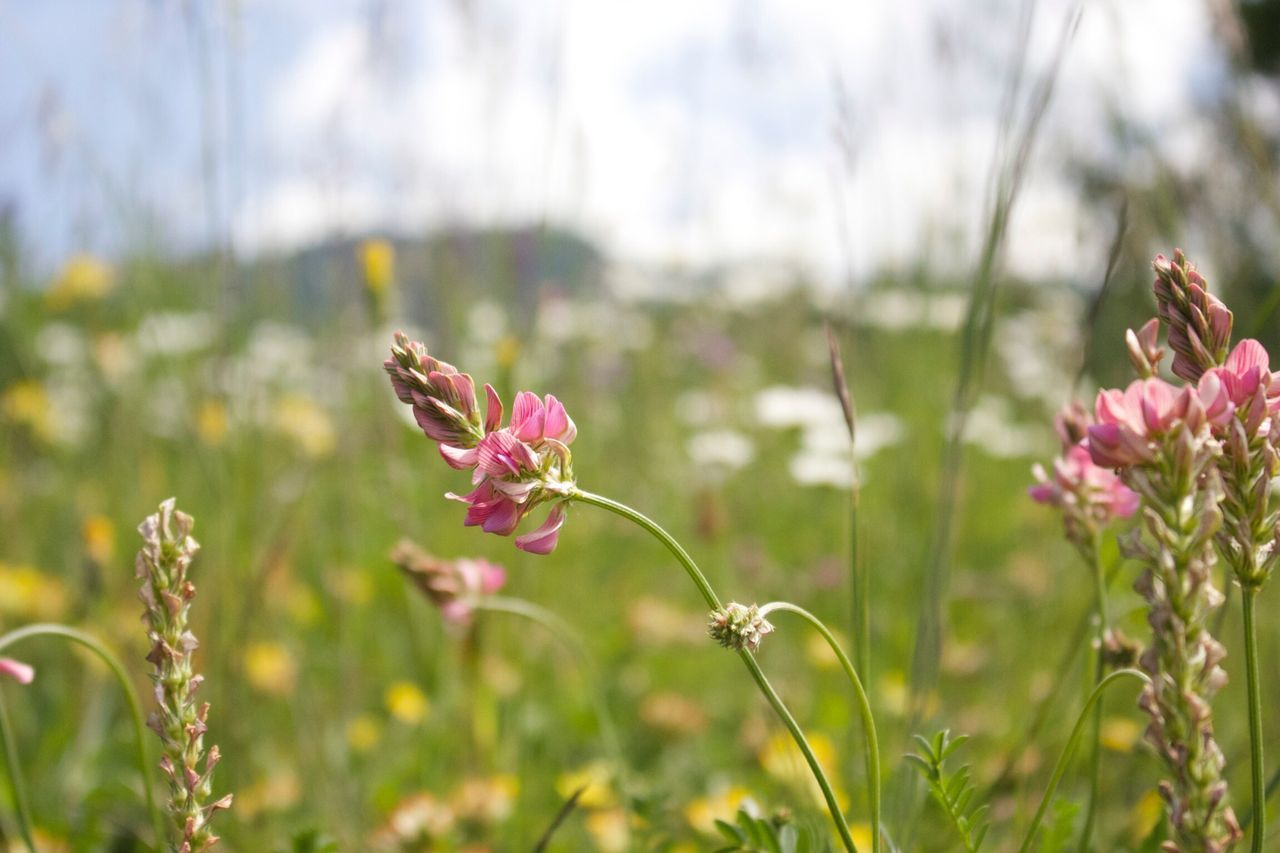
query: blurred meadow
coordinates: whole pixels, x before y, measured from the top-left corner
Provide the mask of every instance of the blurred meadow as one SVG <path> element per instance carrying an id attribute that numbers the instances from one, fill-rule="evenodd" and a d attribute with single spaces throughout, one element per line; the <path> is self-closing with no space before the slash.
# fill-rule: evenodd
<path id="1" fill-rule="evenodd" d="M 570 2 L 133 2 L 0 3 L 0 630 L 56 620 L 92 632 L 122 658 L 145 705 L 152 699 L 133 563 L 139 522 L 171 494 L 196 520 L 192 631 L 219 764 L 213 790 L 236 798 L 214 821 L 227 850 L 529 850 L 578 791 L 548 850 L 705 850 L 724 844 L 714 825 L 748 800 L 833 841 L 821 798 L 787 735 L 726 653 L 706 638 L 706 608 L 665 549 L 638 530 L 585 504 L 572 507 L 555 553 L 538 557 L 470 527 L 443 493 L 466 489 L 393 394 L 380 366 L 398 329 L 510 400 L 522 388 L 557 395 L 577 423 L 574 466 L 581 487 L 628 503 L 668 527 L 733 601 L 794 600 L 858 648 L 851 489 L 858 483 L 857 543 L 871 588 L 867 685 L 884 755 L 885 827 L 903 851 L 960 849 L 902 759 L 916 731 L 970 734 L 960 756 L 991 809 L 991 849 L 1015 849 L 1093 681 L 1088 638 L 1094 587 L 1050 510 L 1027 499 L 1031 465 L 1058 452 L 1050 418 L 1063 403 L 1129 379 L 1122 333 L 1152 316 L 1150 257 L 1182 246 L 1236 314 L 1237 329 L 1276 350 L 1280 232 L 1280 4 L 1269 0 L 1141 3 L 1010 0 L 843 12 L 819 3 L 657 4 L 651 12 Z M 152 841 L 124 699 L 96 658 L 35 639 L 9 652 L 36 667 L 33 684 L 3 686 L 40 850 L 145 850 Z M 870 843 L 862 728 L 834 655 L 798 621 L 782 617 L 758 657 L 828 768 L 861 845 Z M 1157 849 L 1159 770 L 1130 695 L 1107 700 L 1097 850 Z M 405 536 L 440 558 L 482 557 L 506 567 L 504 595 L 539 603 L 583 637 L 587 663 L 542 627 L 510 613 L 478 612 L 470 626 L 449 624 L 388 557 Z M 1230 652 L 1217 723 L 1237 811 L 1248 811 L 1248 747 L 1237 594 L 1230 592 L 1218 633 Z M 1133 637 L 1147 630 L 1133 570 L 1110 537 L 1104 548 L 1116 621 Z M 1264 702 L 1280 703 L 1274 588 L 1260 598 Z M 1069 839 L 1087 792 L 1082 758 L 1072 764 L 1048 819 Z M 832 377 L 826 325 L 839 343 L 856 411 L 856 465 Z M 0 826 L 8 849 L 22 849 L 9 779 L 0 782 Z M 628 772 L 613 774 L 595 695 L 612 716 Z"/>

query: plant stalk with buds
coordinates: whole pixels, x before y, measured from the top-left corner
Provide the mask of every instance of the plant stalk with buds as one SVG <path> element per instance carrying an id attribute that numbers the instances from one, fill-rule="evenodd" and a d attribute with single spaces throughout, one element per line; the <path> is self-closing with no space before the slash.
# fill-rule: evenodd
<path id="1" fill-rule="evenodd" d="M 170 782 L 168 809 L 181 841 L 175 846 L 179 853 L 195 853 L 213 846 L 218 840 L 208 823 L 214 812 L 231 807 L 232 795 L 212 800 L 212 772 L 221 757 L 217 745 L 204 750 L 203 737 L 207 730 L 208 703 L 197 704 L 195 693 L 204 678 L 193 671 L 192 656 L 199 643 L 188 627 L 190 604 L 196 592 L 187 572 L 200 546 L 190 535 L 194 519 L 176 509 L 173 497 L 163 502 L 157 513 L 147 517 L 138 529 L 145 543 L 136 560 L 136 576 L 142 583 L 139 597 L 146 607 L 144 615 L 152 648 L 146 659 L 153 664 L 157 709 L 148 717 L 148 725 L 160 736 L 164 754 L 159 764 Z"/>

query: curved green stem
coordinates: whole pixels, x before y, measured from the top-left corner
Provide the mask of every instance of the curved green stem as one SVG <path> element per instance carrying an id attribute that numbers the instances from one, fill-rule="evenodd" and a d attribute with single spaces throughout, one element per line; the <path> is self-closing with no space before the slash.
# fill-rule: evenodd
<path id="1" fill-rule="evenodd" d="M 1100 794 L 1101 728 L 1104 703 L 1100 700 L 1094 708 L 1089 765 L 1089 791 L 1084 822 L 1078 848 L 1079 853 L 1088 853 L 1096 821 L 1097 805 Z M 1094 578 L 1096 598 L 1096 616 L 1097 621 L 1094 685 L 1100 684 L 1105 672 L 1104 645 L 1109 623 L 1106 576 L 1098 554 L 1100 536 L 1095 533 L 1089 551 L 1089 558 Z"/>
<path id="2" fill-rule="evenodd" d="M 1082 733 L 1089 716 L 1089 712 L 1099 700 L 1110 685 L 1124 678 L 1133 678 L 1145 684 L 1151 683 L 1149 677 L 1138 670 L 1130 669 L 1121 669 L 1108 675 L 1100 681 L 1091 693 L 1074 726 L 1062 754 L 1056 764 L 1046 791 L 1030 825 L 1019 849 L 1019 853 L 1027 853 L 1039 829 L 1048 806 L 1054 795 Z"/>
<path id="3" fill-rule="evenodd" d="M 611 753 L 620 775 L 620 784 L 625 791 L 629 786 L 629 774 L 625 757 L 617 731 L 600 690 L 600 683 L 591 660 L 579 635 L 568 623 L 555 613 L 534 603 L 522 599 L 499 596 L 488 596 L 476 601 L 473 606 L 478 610 L 510 614 L 521 617 L 537 624 L 562 643 L 577 660 L 590 685 L 589 691 L 598 726 L 607 751 Z"/>
<path id="4" fill-rule="evenodd" d="M 1252 799 L 1252 834 L 1251 853 L 1259 853 L 1263 850 L 1266 832 L 1266 789 L 1264 778 L 1261 695 L 1254 610 L 1255 599 L 1258 591 L 1256 586 L 1245 585 L 1242 592 L 1249 711 Z"/>
<path id="5" fill-rule="evenodd" d="M 802 730 L 766 677 L 752 654 L 742 649 L 739 654 L 760 690 L 793 737 L 821 790 L 832 820 L 847 851 L 857 853 L 851 833 L 827 777 Z M 698 588 L 709 607 L 718 612 L 723 605 L 704 575 L 681 545 L 658 524 L 634 509 L 610 499 L 575 488 L 570 498 L 608 510 L 640 526 L 665 545 L 678 561 Z"/>
<path id="6" fill-rule="evenodd" d="M 834 636 L 824 623 L 807 610 L 788 602 L 772 602 L 760 607 L 761 618 L 770 612 L 785 611 L 799 615 L 821 634 L 837 657 L 855 693 L 858 703 L 866 740 L 866 769 L 868 780 L 870 803 L 873 853 L 879 853 L 881 846 L 880 824 L 881 820 L 880 783 L 881 772 L 878 739 L 870 703 L 861 681 L 852 663 Z"/>
<path id="7" fill-rule="evenodd" d="M 117 657 L 93 636 L 74 628 L 58 624 L 43 623 L 25 626 L 0 636 L 0 652 L 26 639 L 41 636 L 59 637 L 87 648 L 99 657 L 113 674 L 125 695 L 133 725 L 136 743 L 136 756 L 147 807 L 155 831 L 157 849 L 163 847 L 167 836 L 163 817 L 155 800 L 151 785 L 151 765 L 147 754 L 144 718 L 139 701 L 123 666 Z"/>
<path id="8" fill-rule="evenodd" d="M 17 817 L 19 832 L 29 853 L 36 853 L 33 832 L 33 826 L 25 780 L 17 754 L 17 747 L 7 709 L 2 697 L 0 697 L 0 738 L 3 742 L 6 768 L 13 790 L 15 810 Z"/>
<path id="9" fill-rule="evenodd" d="M 606 509 L 640 526 L 664 544 L 677 559 L 699 590 L 709 607 L 714 610 L 721 610 L 722 604 L 707 579 L 690 556 L 680 544 L 658 524 L 641 513 L 625 505 L 605 497 L 574 488 L 571 499 Z"/>

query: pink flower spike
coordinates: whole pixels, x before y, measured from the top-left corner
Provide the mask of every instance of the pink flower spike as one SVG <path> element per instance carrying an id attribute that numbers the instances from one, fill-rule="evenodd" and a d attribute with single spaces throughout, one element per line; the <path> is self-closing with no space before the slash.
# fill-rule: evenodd
<path id="1" fill-rule="evenodd" d="M 14 659 L 0 656 L 0 675 L 5 675 L 24 685 L 31 684 L 35 676 L 35 671 L 32 666 Z"/>
<path id="2" fill-rule="evenodd" d="M 565 521 L 564 503 L 558 503 L 552 510 L 542 525 L 534 531 L 517 537 L 515 541 L 516 547 L 527 552 L 542 555 L 550 554 L 557 545 L 559 532 Z"/>

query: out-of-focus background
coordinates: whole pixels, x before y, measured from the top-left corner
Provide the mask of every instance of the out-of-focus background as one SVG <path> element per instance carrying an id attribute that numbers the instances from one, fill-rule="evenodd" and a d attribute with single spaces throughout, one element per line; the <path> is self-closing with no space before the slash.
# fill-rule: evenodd
<path id="1" fill-rule="evenodd" d="M 536 558 L 470 528 L 442 494 L 465 486 L 406 417 L 379 368 L 395 328 L 509 397 L 517 388 L 556 393 L 578 422 L 574 464 L 582 486 L 633 504 L 672 528 L 729 598 L 808 605 L 850 640 L 850 462 L 844 421 L 831 385 L 824 319 L 840 339 L 857 407 L 862 545 L 873 593 L 870 689 L 891 767 L 911 731 L 945 726 L 974 735 L 964 754 L 992 805 L 997 849 L 1032 810 L 1081 700 L 1091 583 L 1047 510 L 1024 497 L 1031 463 L 1056 453 L 1049 417 L 1074 394 L 1128 379 L 1121 333 L 1151 316 L 1150 257 L 1182 246 L 1236 312 L 1237 329 L 1275 347 L 1280 255 L 1280 2 L 1136 0 L 835 3 L 746 0 L 701 3 L 227 0 L 0 3 L 0 628 L 56 619 L 86 627 L 119 648 L 143 688 L 145 646 L 132 569 L 136 523 L 168 495 L 197 517 L 196 624 L 211 733 L 223 754 L 215 788 L 237 796 L 217 821 L 229 850 L 279 850 L 311 831 L 345 849 L 526 849 L 580 784 L 595 780 L 556 835 L 557 849 L 704 849 L 744 797 L 827 831 L 797 757 L 733 660 L 705 640 L 700 599 L 659 545 L 588 507 L 575 507 L 554 555 Z M 93 662 L 32 642 L 35 684 L 6 690 L 42 842 L 51 849 L 126 849 L 146 828 L 121 699 Z M 540 602 L 582 632 L 633 771 L 630 807 L 606 772 L 584 670 L 535 627 L 491 613 L 460 633 L 405 585 L 386 554 L 405 535 L 443 557 L 484 556 L 508 567 L 507 593 Z M 833 659 L 783 619 L 760 659 L 808 727 L 860 825 L 867 811 L 857 718 Z M 1117 699 L 1106 717 L 1102 849 L 1140 849 L 1160 813 L 1137 713 Z M 917 850 L 951 849 L 940 815 L 888 772 L 890 828 Z M 1244 714 L 1225 713 L 1219 725 L 1234 785 L 1247 789 Z M 1143 632 L 1130 570 L 1120 567 L 1114 612 Z M 1054 819 L 1069 827 L 1084 786 L 1071 780 Z M 1221 705 L 1242 710 L 1243 679 L 1234 679 Z M 1237 659 L 1235 614 L 1221 629 Z M 15 837 L 6 797 L 0 827 Z"/>

